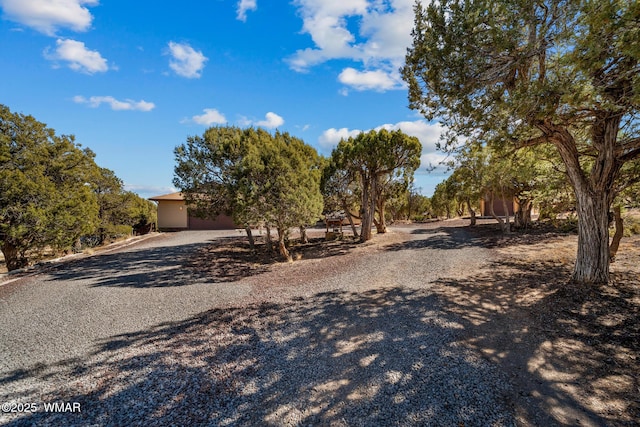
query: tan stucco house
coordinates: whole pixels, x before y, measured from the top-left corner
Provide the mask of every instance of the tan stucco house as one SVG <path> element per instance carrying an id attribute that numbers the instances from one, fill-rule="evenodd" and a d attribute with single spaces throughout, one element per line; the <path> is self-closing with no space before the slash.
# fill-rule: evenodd
<path id="1" fill-rule="evenodd" d="M 158 203 L 158 230 L 163 231 L 194 230 L 217 230 L 242 228 L 236 226 L 230 216 L 222 214 L 213 219 L 203 219 L 191 215 L 181 192 L 168 194 L 153 197 L 149 199 Z"/>

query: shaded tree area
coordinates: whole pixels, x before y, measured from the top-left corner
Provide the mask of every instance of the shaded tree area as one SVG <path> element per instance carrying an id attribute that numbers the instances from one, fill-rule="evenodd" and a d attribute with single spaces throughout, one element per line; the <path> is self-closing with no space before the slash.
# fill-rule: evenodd
<path id="1" fill-rule="evenodd" d="M 413 179 L 413 174 L 420 164 L 421 144 L 417 138 L 408 136 L 399 130 L 389 131 L 382 129 L 379 131 L 373 130 L 341 141 L 331 154 L 331 173 L 325 177 L 325 182 L 336 182 L 332 187 L 325 187 L 326 194 L 336 194 L 338 199 L 354 201 L 353 196 L 359 196 L 361 225 L 360 241 L 364 242 L 372 238 L 372 227 L 375 223 L 378 234 L 386 232 L 386 221 L 385 214 L 388 201 L 406 192 Z"/>
<path id="2" fill-rule="evenodd" d="M 471 226 L 475 225 L 475 203 L 483 198 L 487 204 L 490 213 L 499 224 L 503 233 L 512 232 L 508 214 L 504 219 L 496 214 L 493 208 L 496 197 L 503 202 L 510 200 L 514 200 L 514 211 L 513 226 L 517 229 L 528 228 L 532 221 L 532 212 L 534 205 L 538 208 L 540 221 L 556 221 L 559 215 L 568 218 L 563 227 L 571 229 L 571 224 L 575 224 L 575 198 L 563 162 L 553 147 L 547 144 L 506 151 L 495 147 L 479 144 L 463 146 L 456 154 L 455 159 L 448 165 L 454 170 L 450 176 L 436 187 L 432 202 L 436 215 L 450 217 L 455 214 L 462 217 L 465 205 L 471 217 Z M 620 242 L 625 232 L 625 217 L 631 228 L 628 234 L 636 233 L 636 217 L 623 214 L 626 208 L 637 208 L 640 204 L 639 184 L 636 182 L 639 175 L 638 161 L 628 163 L 621 171 L 619 186 L 609 214 L 609 226 L 614 232 L 609 246 L 610 262 L 614 261 Z M 506 204 L 502 212 L 508 212 Z"/>
<path id="3" fill-rule="evenodd" d="M 36 257 L 45 249 L 61 252 L 68 251 L 82 239 L 93 235 L 101 230 L 130 224 L 128 228 L 142 221 L 155 222 L 155 206 L 133 194 L 123 192 L 121 183 L 110 170 L 99 168 L 94 161 L 94 152 L 75 143 L 73 135 L 56 135 L 55 131 L 31 116 L 11 112 L 8 107 L 0 104 L 0 248 L 5 258 L 7 269 L 11 271 L 29 265 L 31 258 Z M 101 180 L 106 178 L 119 184 L 119 194 L 131 202 L 125 203 L 121 200 L 111 203 L 101 196 Z M 106 216 L 105 211 L 121 211 L 119 216 Z M 124 205 L 129 206 L 130 210 L 123 210 Z"/>
<path id="4" fill-rule="evenodd" d="M 175 148 L 176 163 L 174 183 L 183 192 L 187 203 L 197 215 L 204 217 L 215 217 L 223 212 L 232 215 L 236 223 L 244 226 L 252 248 L 254 244 L 251 228 L 265 227 L 267 231 L 267 245 L 271 247 L 271 229 L 276 230 L 278 251 L 283 259 L 292 261 L 287 245 L 290 227 L 300 227 L 303 240 L 306 226 L 315 224 L 319 218 L 323 208 L 323 200 L 320 188 L 323 160 L 312 147 L 286 133 L 277 132 L 273 135 L 262 129 L 227 127 L 212 127 L 205 131 L 204 135 L 188 137 L 187 142 Z"/>
<path id="5" fill-rule="evenodd" d="M 548 143 L 555 147 L 562 161 L 576 200 L 579 242 L 572 280 L 579 283 L 607 282 L 609 277 L 609 212 L 622 184 L 631 185 L 638 177 L 623 178 L 623 169 L 640 157 L 640 141 L 637 116 L 640 103 L 640 6 L 637 2 L 553 0 L 536 2 L 476 0 L 472 1 L 447 0 L 423 6 L 419 1 L 416 5 L 412 47 L 408 50 L 403 76 L 409 87 L 410 105 L 430 119 L 438 117 L 451 132 L 447 147 L 457 147 L 461 136 L 500 147 L 523 147 Z"/>
<path id="6" fill-rule="evenodd" d="M 497 147 L 478 143 L 467 145 L 458 149 L 454 160 L 449 164 L 454 173 L 436 190 L 439 199 L 444 199 L 455 205 L 459 216 L 466 207 L 471 217 L 471 225 L 475 225 L 476 210 L 479 201 L 484 199 L 492 216 L 499 224 L 503 233 L 511 232 L 508 201 L 514 200 L 514 227 L 519 228 L 527 228 L 531 222 L 534 202 L 539 206 L 544 203 L 544 197 L 551 198 L 558 186 L 567 188 L 568 182 L 562 172 L 552 170 L 553 165 L 544 155 L 540 147 L 517 150 L 501 150 Z M 505 219 L 497 215 L 494 209 L 494 201 L 501 201 L 503 205 L 502 211 L 507 214 Z M 546 213 L 551 216 L 552 211 Z"/>
<path id="7" fill-rule="evenodd" d="M 444 217 L 448 219 L 452 218 L 458 206 L 457 204 L 454 190 L 455 190 L 453 179 L 448 179 L 436 185 L 433 195 L 430 200 L 433 213 L 437 217 Z"/>
<path id="8" fill-rule="evenodd" d="M 342 211 L 348 221 L 355 239 L 360 238 L 353 218 L 361 220 L 360 211 L 361 193 L 360 188 L 357 184 L 351 177 L 349 171 L 339 168 L 334 160 L 330 159 L 328 163 L 323 170 L 321 182 L 321 189 L 324 199 L 324 214 L 330 214 L 336 212 Z"/>
<path id="9" fill-rule="evenodd" d="M 406 190 L 401 192 L 387 202 L 387 210 L 386 215 L 393 221 L 397 221 L 402 220 L 419 222 L 431 218 L 432 212 L 431 199 L 420 193 L 422 189 L 417 187 L 412 182 Z"/>
<path id="10" fill-rule="evenodd" d="M 157 209 L 154 203 L 144 199 L 132 192 L 124 190 L 123 182 L 110 169 L 95 167 L 90 184 L 97 199 L 99 209 L 98 213 L 97 230 L 90 236 L 100 246 L 111 240 L 134 233 L 141 234 L 151 231 L 157 222 Z"/>

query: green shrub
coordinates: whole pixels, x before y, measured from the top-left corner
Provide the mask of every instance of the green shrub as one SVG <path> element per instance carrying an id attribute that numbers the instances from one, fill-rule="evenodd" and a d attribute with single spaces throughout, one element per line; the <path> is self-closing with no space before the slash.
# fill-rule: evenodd
<path id="1" fill-rule="evenodd" d="M 576 214 L 570 214 L 566 219 L 556 220 L 557 222 L 559 231 L 565 233 L 576 233 L 578 230 L 578 220 Z"/>
<path id="2" fill-rule="evenodd" d="M 640 234 L 640 217 L 632 216 L 628 216 L 624 218 L 624 236 L 627 237 Z"/>

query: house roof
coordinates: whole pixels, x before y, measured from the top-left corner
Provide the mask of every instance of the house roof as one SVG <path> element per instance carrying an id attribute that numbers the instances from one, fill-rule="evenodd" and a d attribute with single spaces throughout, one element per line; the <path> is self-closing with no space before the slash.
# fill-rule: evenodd
<path id="1" fill-rule="evenodd" d="M 181 192 L 174 192 L 176 193 L 172 193 L 164 195 L 156 196 L 149 198 L 149 200 L 156 201 L 181 201 L 185 200 Z"/>

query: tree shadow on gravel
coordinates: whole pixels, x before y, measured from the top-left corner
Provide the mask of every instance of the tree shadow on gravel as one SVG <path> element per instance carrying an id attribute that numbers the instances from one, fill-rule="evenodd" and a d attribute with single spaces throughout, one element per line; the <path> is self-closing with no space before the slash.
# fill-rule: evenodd
<path id="1" fill-rule="evenodd" d="M 427 291 L 388 288 L 361 293 L 328 292 L 279 304 L 261 304 L 244 308 L 216 309 L 180 322 L 162 324 L 148 330 L 113 337 L 99 344 L 95 352 L 82 361 L 73 360 L 37 369 L 6 373 L 0 379 L 0 397 L 3 401 L 32 402 L 79 402 L 82 413 L 38 413 L 15 418 L 2 414 L 7 426 L 42 425 L 232 425 L 236 426 L 327 425 L 338 426 L 407 425 L 514 426 L 510 410 L 508 381 L 493 366 L 457 344 L 463 325 L 453 316 L 439 310 L 437 297 Z"/>
<path id="2" fill-rule="evenodd" d="M 516 230 L 509 234 L 503 234 L 497 224 L 480 224 L 473 226 L 455 224 L 457 225 L 444 225 L 434 228 L 415 228 L 408 233 L 415 237 L 405 242 L 388 245 L 386 249 L 390 251 L 398 251 L 408 249 L 418 249 L 427 248 L 449 250 L 478 247 L 491 248 L 500 248 L 512 246 L 524 243 L 533 244 L 548 241 L 550 238 L 572 234 L 559 232 L 549 228 L 542 229 Z"/>
<path id="3" fill-rule="evenodd" d="M 92 281 L 94 287 L 122 287 L 143 288 L 183 286 L 199 282 L 212 283 L 227 283 L 268 272 L 273 264 L 280 262 L 276 252 L 268 250 L 259 236 L 255 251 L 251 251 L 246 238 L 232 237 L 220 237 L 208 242 L 182 245 L 148 248 L 110 254 L 100 254 L 90 258 L 65 263 L 49 269 L 52 280 L 83 280 Z M 322 238 L 312 238 L 308 244 L 293 243 L 291 250 L 293 256 L 300 259 L 324 258 L 348 254 L 358 245 L 350 240 L 326 241 Z"/>
<path id="4" fill-rule="evenodd" d="M 534 244 L 548 241 L 551 238 L 578 234 L 576 232 L 564 231 L 561 225 L 555 226 L 551 223 L 540 223 L 535 221 L 530 228 L 525 228 L 514 229 L 511 233 L 507 234 L 502 233 L 498 224 L 479 224 L 473 227 L 467 226 L 465 228 L 473 239 L 486 247 L 506 247 L 524 243 L 529 244 Z"/>
<path id="5" fill-rule="evenodd" d="M 640 419 L 640 402 L 637 398 L 640 382 L 640 278 L 634 269 L 622 269 L 613 273 L 611 284 L 602 287 L 577 286 L 568 282 L 575 253 L 566 237 L 572 234 L 543 229 L 516 232 L 503 237 L 495 224 L 483 224 L 475 227 L 444 226 L 432 229 L 418 229 L 411 232 L 415 239 L 386 247 L 392 251 L 426 248 L 452 249 L 474 247 L 493 248 L 511 257 L 499 257 L 477 275 L 440 279 L 435 282 L 435 288 L 447 312 L 457 315 L 463 327 L 465 344 L 479 351 L 503 370 L 511 373 L 516 392 L 514 399 L 521 425 L 609 425 L 632 426 Z M 632 264 L 633 255 L 624 263 L 625 251 L 615 265 Z M 541 250 L 551 251 L 547 260 L 544 256 L 530 257 Z"/>
<path id="6" fill-rule="evenodd" d="M 84 281 L 93 282 L 92 286 L 97 287 L 107 286 L 112 287 L 125 287 L 144 288 L 178 286 L 186 285 L 202 279 L 202 275 L 192 269 L 184 267 L 191 255 L 208 246 L 210 242 L 139 249 L 115 253 L 101 254 L 88 258 L 61 264 L 50 271 L 51 280 Z M 217 240 L 225 240 L 234 238 L 220 238 Z"/>
<path id="7" fill-rule="evenodd" d="M 415 229 L 410 232 L 412 239 L 406 241 L 385 246 L 385 249 L 389 251 L 397 251 L 429 248 L 431 249 L 454 250 L 463 248 L 484 247 L 494 247 L 499 240 L 499 236 L 495 236 L 490 239 L 489 238 L 477 237 L 469 232 L 469 228 L 457 226 L 443 226 L 436 228 L 430 228 L 426 229 L 422 228 Z"/>
<path id="8" fill-rule="evenodd" d="M 208 242 L 173 246 L 148 248 L 111 254 L 102 254 L 89 258 L 63 264 L 50 272 L 53 281 L 61 280 L 76 281 L 89 280 L 93 287 L 122 287 L 143 288 L 184 286 L 199 282 L 219 283 L 232 282 L 267 271 L 273 260 L 268 261 L 257 258 L 248 251 L 244 252 L 242 239 L 231 237 L 225 237 Z"/>
<path id="9" fill-rule="evenodd" d="M 494 262 L 480 274 L 464 279 L 442 279 L 437 282 L 445 309 L 463 319 L 465 344 L 481 352 L 504 371 L 511 372 L 516 394 L 519 425 L 566 425 L 633 426 L 640 418 L 640 402 L 637 397 L 640 386 L 640 322 L 640 290 L 638 276 L 630 272 L 614 273 L 611 284 L 604 286 L 580 286 L 566 282 L 570 272 L 570 266 L 550 261 L 531 262 L 526 260 L 511 259 Z"/>
<path id="10" fill-rule="evenodd" d="M 185 266 L 195 271 L 202 277 L 206 277 L 215 282 L 226 281 L 234 281 L 257 274 L 268 271 L 270 266 L 282 261 L 275 247 L 278 242 L 273 242 L 273 249 L 269 250 L 263 238 L 257 238 L 254 251 L 252 251 L 246 239 L 239 239 L 214 242 L 208 246 L 200 248 L 189 257 Z M 337 240 L 327 240 L 323 237 L 314 237 L 309 239 L 308 243 L 301 243 L 296 240 L 290 242 L 289 250 L 293 258 L 298 260 L 323 259 L 347 254 L 359 245 L 351 239 Z"/>

